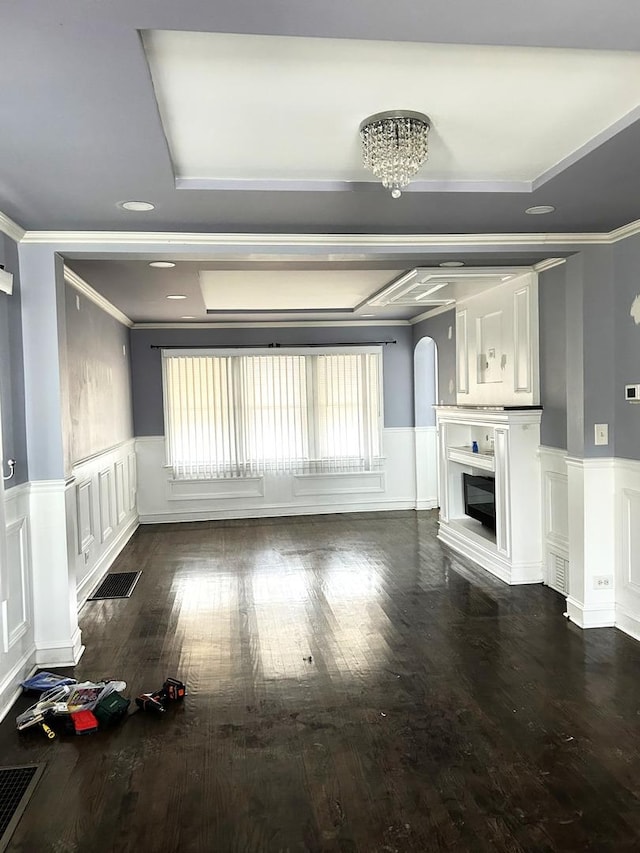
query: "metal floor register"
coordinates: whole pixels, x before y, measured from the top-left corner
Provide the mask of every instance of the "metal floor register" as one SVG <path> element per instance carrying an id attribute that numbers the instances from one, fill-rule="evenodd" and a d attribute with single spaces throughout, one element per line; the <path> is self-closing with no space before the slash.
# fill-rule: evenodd
<path id="1" fill-rule="evenodd" d="M 121 599 L 130 597 L 141 575 L 140 571 L 136 572 L 127 572 L 108 574 L 99 586 L 87 600 Z"/>

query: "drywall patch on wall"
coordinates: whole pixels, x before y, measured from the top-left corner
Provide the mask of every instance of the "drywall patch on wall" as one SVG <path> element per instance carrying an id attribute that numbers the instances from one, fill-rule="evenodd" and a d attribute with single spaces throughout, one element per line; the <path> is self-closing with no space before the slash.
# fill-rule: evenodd
<path id="1" fill-rule="evenodd" d="M 634 321 L 636 325 L 640 325 L 640 294 L 638 294 L 633 301 L 632 306 L 631 304 L 630 314 Z"/>

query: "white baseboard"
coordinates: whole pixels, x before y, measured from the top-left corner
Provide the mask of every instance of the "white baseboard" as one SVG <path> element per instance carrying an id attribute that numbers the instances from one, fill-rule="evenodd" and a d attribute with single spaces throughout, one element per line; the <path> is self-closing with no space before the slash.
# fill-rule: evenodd
<path id="1" fill-rule="evenodd" d="M 133 517 L 127 525 L 121 530 L 108 549 L 102 555 L 91 571 L 81 582 L 77 587 L 78 611 L 85 604 L 89 595 L 102 579 L 139 526 L 138 517 Z"/>
<path id="2" fill-rule="evenodd" d="M 614 604 L 598 607 L 586 607 L 580 602 L 569 596 L 567 598 L 567 610 L 565 614 L 573 623 L 584 629 L 604 627 L 616 627 L 616 610 Z"/>
<path id="3" fill-rule="evenodd" d="M 206 510 L 201 512 L 162 512 L 139 516 L 140 524 L 147 524 L 218 520 L 281 517 L 305 515 L 310 515 L 411 510 L 415 509 L 415 498 L 408 498 L 383 501 L 325 505 L 310 504 L 280 507 L 274 506 L 249 509 Z"/>
<path id="4" fill-rule="evenodd" d="M 35 659 L 36 652 L 34 647 L 27 651 L 5 675 L 0 684 L 0 723 L 6 717 L 17 698 L 22 694 L 22 687 L 16 686 L 35 672 L 36 668 Z"/>
<path id="5" fill-rule="evenodd" d="M 430 499 L 425 499 L 416 501 L 415 509 L 419 511 L 424 510 L 429 510 L 438 508 L 438 499 L 435 497 Z"/>
<path id="6" fill-rule="evenodd" d="M 71 643 L 62 645 L 44 645 L 40 647 L 36 646 L 35 658 L 35 662 L 39 668 L 56 667 L 66 667 L 75 666 L 80 659 L 85 649 L 81 642 L 81 633 L 78 627 L 71 639 Z"/>
<path id="7" fill-rule="evenodd" d="M 635 640 L 640 641 L 640 615 L 635 615 L 631 613 L 624 607 L 618 603 L 616 606 L 615 619 L 615 626 Z"/>
<path id="8" fill-rule="evenodd" d="M 472 540 L 467 534 L 460 533 L 445 522 L 441 521 L 439 526 L 438 539 L 455 551 L 466 557 L 505 583 L 512 585 L 534 584 L 543 582 L 543 568 L 541 563 L 513 564 L 491 547 L 489 542 L 486 546 L 477 538 Z"/>

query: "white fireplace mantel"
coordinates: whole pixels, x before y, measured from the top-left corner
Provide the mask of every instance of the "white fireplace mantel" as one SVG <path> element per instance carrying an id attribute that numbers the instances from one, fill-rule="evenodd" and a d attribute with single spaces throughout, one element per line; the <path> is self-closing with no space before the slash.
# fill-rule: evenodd
<path id="1" fill-rule="evenodd" d="M 510 585 L 543 582 L 543 555 L 541 525 L 541 494 L 539 457 L 541 409 L 537 408 L 492 408 L 443 406 L 436 407 L 440 480 L 440 520 L 438 537 L 452 549 L 469 558 Z M 495 477 L 496 530 L 492 531 L 464 513 L 462 474 L 466 473 Z M 479 453 L 472 452 L 473 441 L 478 443 Z"/>

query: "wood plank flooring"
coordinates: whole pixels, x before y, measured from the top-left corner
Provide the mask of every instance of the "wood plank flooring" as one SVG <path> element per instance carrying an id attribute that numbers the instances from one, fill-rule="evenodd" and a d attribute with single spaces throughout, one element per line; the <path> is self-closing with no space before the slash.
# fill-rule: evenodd
<path id="1" fill-rule="evenodd" d="M 22 698 L 0 729 L 3 764 L 47 761 L 46 772 L 8 848 L 15 853 L 74 853 L 100 851 L 159 853 L 268 853 L 282 851 L 377 853 L 593 851 L 603 853 L 640 850 L 640 644 L 613 629 L 582 632 L 562 617 L 564 599 L 542 586 L 510 588 L 442 548 L 436 540 L 436 513 L 405 512 L 141 527 L 113 569 L 144 571 L 131 600 L 87 603 L 80 616 L 86 651 L 74 674 L 79 678 L 119 677 L 127 681 L 130 695 L 158 688 L 168 674 L 188 682 L 188 699 L 161 718 L 136 712 L 115 730 L 84 737 L 62 737 L 50 743 L 38 732 L 16 734 L 12 717 L 29 703 Z"/>

